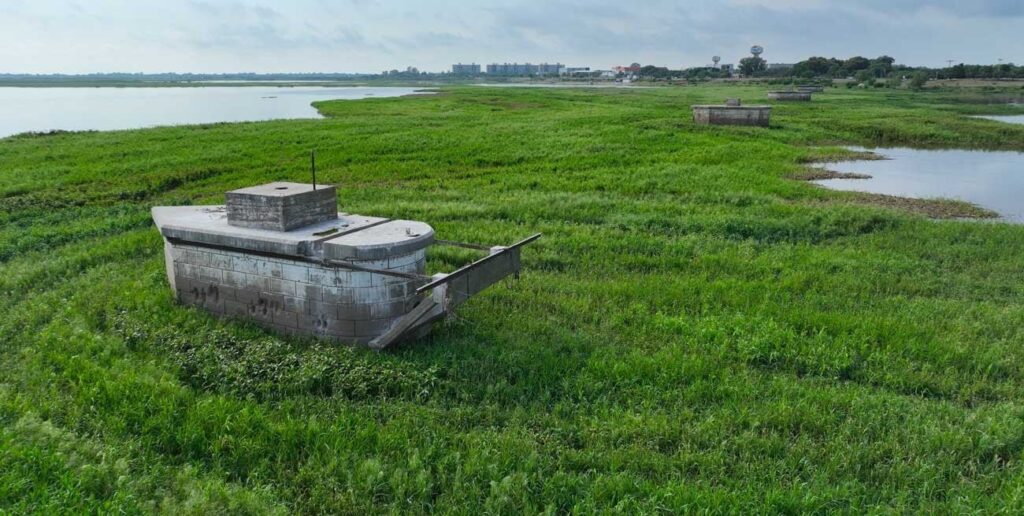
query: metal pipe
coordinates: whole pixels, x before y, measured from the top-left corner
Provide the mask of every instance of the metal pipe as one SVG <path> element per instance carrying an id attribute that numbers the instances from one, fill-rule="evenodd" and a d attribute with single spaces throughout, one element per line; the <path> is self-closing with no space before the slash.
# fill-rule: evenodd
<path id="1" fill-rule="evenodd" d="M 311 152 L 311 164 L 312 180 L 313 190 L 315 191 L 317 190 L 316 171 L 316 164 L 315 160 L 316 154 L 315 148 Z"/>

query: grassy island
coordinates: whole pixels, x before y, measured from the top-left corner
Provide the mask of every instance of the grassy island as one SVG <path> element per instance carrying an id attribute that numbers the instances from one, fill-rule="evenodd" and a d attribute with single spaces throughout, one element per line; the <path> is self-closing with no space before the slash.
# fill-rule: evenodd
<path id="1" fill-rule="evenodd" d="M 830 89 L 810 103 L 776 105 L 770 129 L 695 126 L 689 107 L 735 97 L 762 102 L 768 86 L 700 86 L 633 89 L 447 87 L 431 96 L 319 103 L 324 119 L 16 136 L 0 143 L 0 512 L 338 513 L 735 512 L 1019 512 L 1024 506 L 1024 226 L 940 218 L 984 217 L 988 212 L 963 203 L 910 201 L 826 190 L 806 182 L 809 162 L 853 157 L 848 144 L 1024 151 L 1024 127 L 963 116 L 1020 112 L 984 100 L 1007 92 Z M 478 295 L 429 337 L 395 351 L 379 354 L 312 340 L 274 336 L 244 322 L 219 320 L 175 303 L 165 280 L 161 239 L 149 216 L 152 205 L 221 204 L 226 190 L 277 180 L 308 181 L 308 152 L 316 148 L 319 180 L 339 185 L 341 211 L 426 221 L 445 239 L 501 244 L 541 231 L 545 237 L 524 251 L 522 280 Z M 431 268 L 447 271 L 473 254 L 443 249 L 430 255 Z"/>

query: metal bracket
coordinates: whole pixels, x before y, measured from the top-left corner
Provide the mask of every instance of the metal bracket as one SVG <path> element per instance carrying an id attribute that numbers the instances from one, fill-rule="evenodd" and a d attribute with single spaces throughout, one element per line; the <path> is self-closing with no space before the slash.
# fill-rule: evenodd
<path id="1" fill-rule="evenodd" d="M 507 254 L 514 253 L 518 259 L 518 249 L 539 239 L 543 235 L 539 233 L 494 252 L 488 256 L 467 265 L 449 274 L 444 277 L 431 282 L 417 289 L 418 294 L 447 283 L 449 283 L 473 271 L 478 269 L 489 262 L 492 262 Z M 517 259 L 513 272 L 518 273 L 519 268 Z M 492 248 L 485 248 L 489 250 Z"/>
<path id="2" fill-rule="evenodd" d="M 371 348 L 379 350 L 384 349 L 402 340 L 413 336 L 434 322 L 443 318 L 457 306 L 476 294 L 511 274 L 518 275 L 520 268 L 520 248 L 540 238 L 542 234 L 537 234 L 506 247 L 486 247 L 473 244 L 463 244 L 440 241 L 441 245 L 454 245 L 490 251 L 489 255 L 440 278 L 436 279 L 417 289 L 418 294 L 434 289 L 433 295 L 425 297 L 414 309 L 396 322 L 390 330 L 370 343 Z"/>

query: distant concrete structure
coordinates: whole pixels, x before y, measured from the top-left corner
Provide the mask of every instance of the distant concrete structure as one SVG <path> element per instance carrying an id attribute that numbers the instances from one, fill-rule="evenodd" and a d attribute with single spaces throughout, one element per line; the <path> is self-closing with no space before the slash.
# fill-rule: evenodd
<path id="1" fill-rule="evenodd" d="M 528 64 L 508 63 L 500 64 L 494 63 L 486 66 L 486 73 L 489 75 L 532 75 L 534 71 L 533 65 Z"/>
<path id="2" fill-rule="evenodd" d="M 563 64 L 557 63 L 553 64 L 549 63 L 543 63 L 538 66 L 537 75 L 559 75 L 563 74 L 566 68 Z"/>
<path id="3" fill-rule="evenodd" d="M 620 74 L 633 75 L 639 74 L 642 69 L 642 65 L 635 62 L 628 66 L 619 66 L 613 67 L 614 71 Z"/>
<path id="4" fill-rule="evenodd" d="M 164 239 L 167 277 L 178 301 L 221 315 L 247 319 L 269 329 L 286 334 L 317 336 L 379 349 L 422 334 L 470 297 L 520 269 L 520 247 L 536 239 L 539 235 L 507 247 L 490 247 L 435 241 L 434 229 L 422 222 L 337 213 L 336 188 L 293 183 L 275 183 L 228 192 L 226 206 L 153 207 L 152 216 Z M 452 273 L 426 276 L 426 248 L 437 243 L 486 250 L 487 256 Z"/>
<path id="5" fill-rule="evenodd" d="M 486 74 L 493 75 L 519 76 L 536 75 L 559 75 L 565 67 L 563 64 L 557 63 L 553 64 L 547 63 L 543 63 L 538 65 L 527 63 L 523 64 L 515 63 L 506 63 L 502 64 L 494 63 L 486 66 Z"/>
<path id="6" fill-rule="evenodd" d="M 568 67 L 564 69 L 563 73 L 567 75 L 587 75 L 592 73 L 590 67 Z"/>
<path id="7" fill-rule="evenodd" d="M 731 75 L 734 73 L 735 68 L 734 64 L 723 64 L 719 65 L 719 70 L 728 74 Z"/>
<path id="8" fill-rule="evenodd" d="M 803 91 L 793 90 L 795 91 L 771 91 L 767 93 L 768 100 L 785 101 L 808 102 L 812 100 L 812 93 Z"/>
<path id="9" fill-rule="evenodd" d="M 770 127 L 771 106 L 743 106 L 739 99 L 727 99 L 724 105 L 692 105 L 694 123 L 702 125 L 728 125 Z"/>
<path id="10" fill-rule="evenodd" d="M 452 75 L 481 75 L 481 65 L 473 63 L 474 64 L 462 64 L 461 63 L 452 65 Z"/>
<path id="11" fill-rule="evenodd" d="M 796 89 L 801 92 L 810 93 L 821 93 L 825 91 L 824 87 L 816 85 L 798 85 Z"/>

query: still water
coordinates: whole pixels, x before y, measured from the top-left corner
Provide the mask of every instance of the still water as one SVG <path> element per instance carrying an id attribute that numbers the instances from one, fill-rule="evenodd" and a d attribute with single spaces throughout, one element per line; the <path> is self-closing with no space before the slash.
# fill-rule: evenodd
<path id="1" fill-rule="evenodd" d="M 1020 124 L 1024 125 L 1024 115 L 1010 115 L 1008 116 L 980 116 L 977 118 L 983 118 L 985 119 L 999 121 L 1007 123 L 1016 124 Z"/>
<path id="2" fill-rule="evenodd" d="M 319 114 L 310 104 L 315 101 L 338 99 L 359 99 L 403 96 L 415 93 L 415 88 L 381 87 L 219 87 L 41 88 L 22 88 L 0 87 L 0 138 L 24 132 L 41 132 L 53 130 L 116 130 L 171 125 L 270 120 L 275 119 L 320 118 Z"/>
<path id="3" fill-rule="evenodd" d="M 854 161 L 822 164 L 818 167 L 839 172 L 866 174 L 873 178 L 864 180 L 842 179 L 823 180 L 816 182 L 829 188 L 919 198 L 946 198 L 966 201 L 998 212 L 1008 221 L 1024 224 L 1024 152 L 996 152 L 961 150 L 922 150 L 901 148 L 868 149 L 887 158 L 883 160 Z"/>

